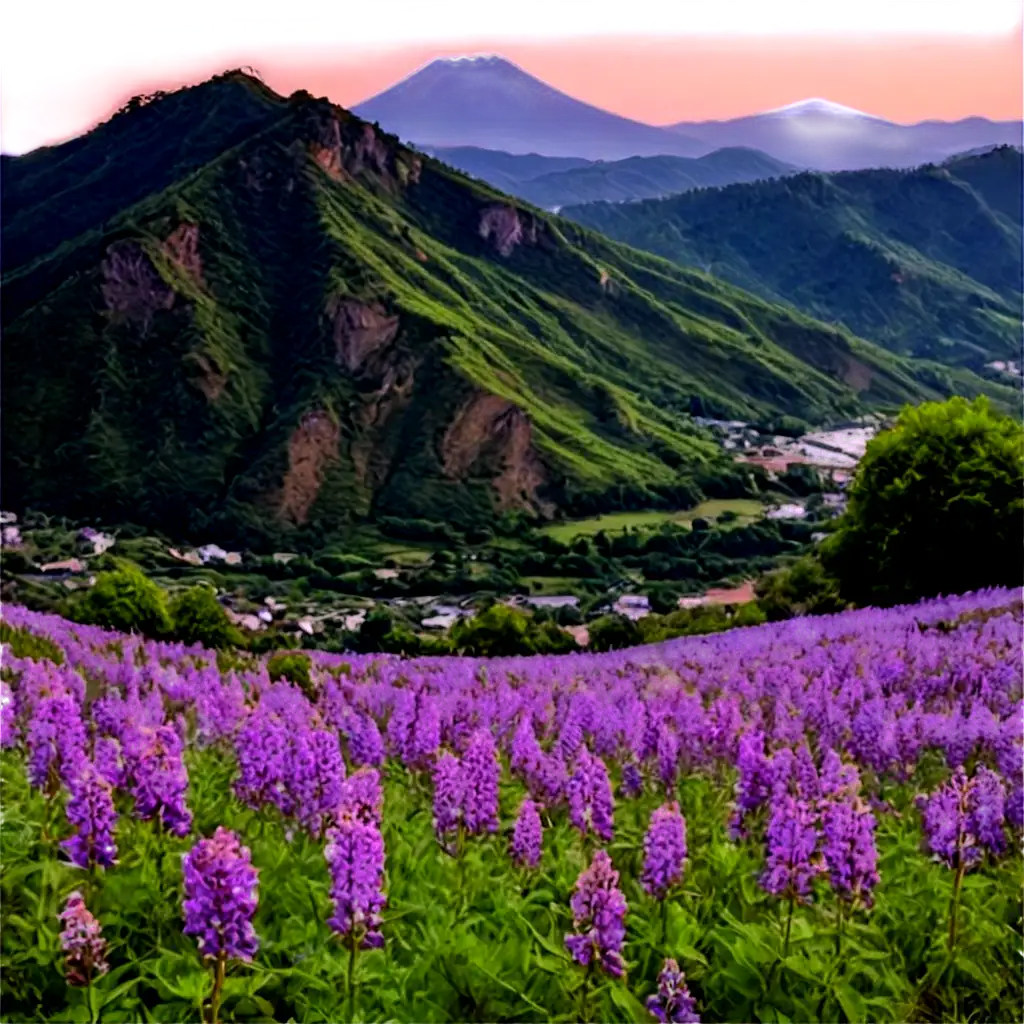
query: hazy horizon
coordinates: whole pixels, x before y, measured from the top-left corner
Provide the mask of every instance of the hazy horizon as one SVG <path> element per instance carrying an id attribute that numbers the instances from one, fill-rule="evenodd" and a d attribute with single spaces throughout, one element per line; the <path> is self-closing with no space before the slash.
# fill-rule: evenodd
<path id="1" fill-rule="evenodd" d="M 130 3 L 105 0 L 86 13 L 70 6 L 61 15 L 61 40 L 44 31 L 40 11 L 20 9 L 4 38 L 0 141 L 4 153 L 18 153 L 79 135 L 107 117 L 132 95 L 196 83 L 228 68 L 252 65 L 270 87 L 285 95 L 302 88 L 351 109 L 436 58 L 483 52 L 499 54 L 566 94 L 614 113 L 653 125 L 736 118 L 817 96 L 901 124 L 979 116 L 998 121 L 1022 118 L 1022 34 L 1019 5 L 996 0 L 967 3 L 844 2 L 821 5 L 687 2 L 683 14 L 659 15 L 654 6 L 639 0 L 626 11 L 595 4 L 584 25 L 576 25 L 571 6 L 519 2 L 516 23 L 458 1 L 435 8 L 432 20 L 415 8 L 380 0 L 371 11 L 336 13 L 334 6 L 313 0 L 294 0 L 290 20 L 267 18 L 228 2 L 205 4 L 188 0 L 162 33 L 145 31 Z M 191 7 L 204 33 L 189 31 Z"/>

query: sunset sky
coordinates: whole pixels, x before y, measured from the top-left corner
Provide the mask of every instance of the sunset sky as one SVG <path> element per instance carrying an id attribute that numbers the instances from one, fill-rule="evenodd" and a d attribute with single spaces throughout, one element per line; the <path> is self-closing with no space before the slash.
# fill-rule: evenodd
<path id="1" fill-rule="evenodd" d="M 49 0 L 6 10 L 0 50 L 0 145 L 4 152 L 20 152 L 81 133 L 136 93 L 193 83 L 229 67 L 252 65 L 280 93 L 303 88 L 349 107 L 376 93 L 435 57 L 480 52 L 500 53 L 561 90 L 614 112 L 655 124 L 741 116 L 817 95 L 904 124 L 929 118 L 954 119 L 976 114 L 999 120 L 1022 117 L 1022 37 L 1020 0 L 586 0 L 295 0 L 265 5 L 237 0 L 180 0 L 156 7 L 133 0 Z"/>

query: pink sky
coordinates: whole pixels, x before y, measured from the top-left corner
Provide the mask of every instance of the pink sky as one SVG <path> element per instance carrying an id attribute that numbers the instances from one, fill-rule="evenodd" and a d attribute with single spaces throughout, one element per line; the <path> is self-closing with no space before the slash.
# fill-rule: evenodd
<path id="1" fill-rule="evenodd" d="M 266 8 L 240 0 L 176 0 L 172 16 L 159 22 L 136 0 L 53 1 L 49 4 L 21 4 L 8 12 L 0 42 L 0 144 L 5 152 L 20 152 L 85 131 L 133 94 L 194 83 L 227 68 L 251 64 L 282 94 L 301 88 L 349 107 L 384 89 L 434 57 L 479 52 L 500 53 L 558 89 L 614 112 L 654 124 L 741 116 L 810 97 L 821 97 L 899 122 L 981 115 L 998 120 L 1022 117 L 1021 0 L 675 0 L 518 0 L 512 5 L 473 0 L 381 0 L 350 6 L 331 0 L 293 0 Z"/>

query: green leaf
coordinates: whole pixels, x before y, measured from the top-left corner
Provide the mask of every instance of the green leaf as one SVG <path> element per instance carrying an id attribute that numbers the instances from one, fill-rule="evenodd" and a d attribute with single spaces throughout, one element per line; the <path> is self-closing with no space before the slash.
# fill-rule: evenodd
<path id="1" fill-rule="evenodd" d="M 846 982 L 840 982 L 834 987 L 834 992 L 850 1024 L 859 1024 L 867 1019 L 867 1008 L 861 995 Z"/>

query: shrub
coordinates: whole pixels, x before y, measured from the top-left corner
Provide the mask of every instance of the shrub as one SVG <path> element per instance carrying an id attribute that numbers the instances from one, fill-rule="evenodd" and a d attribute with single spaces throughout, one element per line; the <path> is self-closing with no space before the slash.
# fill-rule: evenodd
<path id="1" fill-rule="evenodd" d="M 625 616 L 612 614 L 594 620 L 588 627 L 590 649 L 597 651 L 605 651 L 634 646 L 643 642 L 643 637 L 637 624 Z"/>
<path id="2" fill-rule="evenodd" d="M 142 573 L 135 565 L 124 562 L 116 571 L 99 574 L 96 583 L 74 607 L 75 616 L 79 621 L 123 632 L 133 632 L 157 639 L 165 639 L 172 633 L 173 625 L 168 609 L 166 592 Z"/>
<path id="3" fill-rule="evenodd" d="M 768 621 L 777 621 L 795 616 L 834 613 L 845 609 L 846 603 L 840 595 L 838 581 L 829 575 L 815 557 L 807 556 L 788 567 L 761 578 L 755 586 L 759 607 Z"/>
<path id="4" fill-rule="evenodd" d="M 305 694 L 311 698 L 315 696 L 314 689 L 310 675 L 311 660 L 307 655 L 295 652 L 277 654 L 271 657 L 267 664 L 267 671 L 272 680 L 285 679 L 298 686 Z"/>
<path id="5" fill-rule="evenodd" d="M 210 648 L 225 648 L 243 646 L 244 639 L 240 631 L 230 622 L 224 609 L 217 601 L 214 592 L 207 586 L 194 586 L 176 596 L 172 601 L 170 609 L 175 638 L 185 644 L 198 644 Z"/>
<path id="6" fill-rule="evenodd" d="M 838 578 L 843 595 L 858 603 L 888 605 L 940 594 L 962 593 L 990 586 L 1020 584 L 1024 575 L 1019 549 L 1024 526 L 1024 426 L 1009 417 L 995 413 L 983 396 L 970 403 L 962 397 L 903 410 L 893 428 L 871 440 L 849 492 L 849 502 L 835 533 L 820 545 L 824 565 Z"/>

